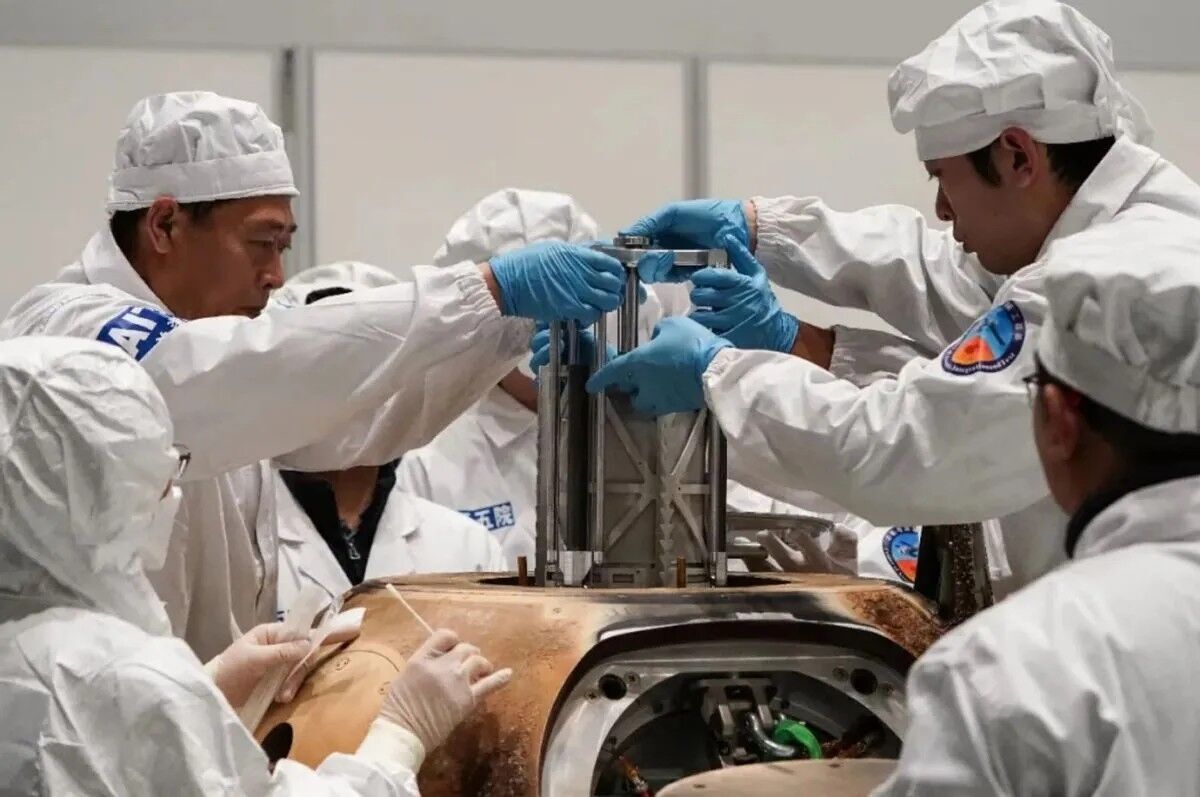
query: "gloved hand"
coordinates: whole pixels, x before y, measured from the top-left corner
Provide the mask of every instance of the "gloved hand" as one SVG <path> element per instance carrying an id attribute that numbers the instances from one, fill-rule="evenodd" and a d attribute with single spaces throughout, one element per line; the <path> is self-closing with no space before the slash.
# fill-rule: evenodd
<path id="1" fill-rule="evenodd" d="M 454 631 L 439 628 L 411 656 L 402 672 L 392 681 L 379 712 L 379 718 L 393 723 L 414 735 L 427 753 L 439 746 L 483 698 L 507 684 L 512 676 L 512 669 L 496 670 L 475 646 L 462 642 Z"/>
<path id="2" fill-rule="evenodd" d="M 602 313 L 614 310 L 621 302 L 627 276 L 625 267 L 615 259 L 590 248 L 554 241 L 543 241 L 490 259 L 490 269 L 500 289 L 502 310 L 505 315 L 519 316 L 541 321 L 574 320 L 587 324 L 594 322 Z"/>
<path id="3" fill-rule="evenodd" d="M 310 632 L 309 637 L 312 643 L 310 651 L 288 674 L 277 693 L 275 700 L 282 703 L 290 702 L 310 672 L 323 660 L 320 655 L 320 647 L 339 645 L 357 638 L 360 634 L 362 621 L 366 611 L 362 607 L 343 611 L 326 620 Z"/>
<path id="4" fill-rule="evenodd" d="M 639 414 L 652 416 L 699 409 L 704 403 L 702 375 L 717 352 L 732 345 L 689 318 L 671 317 L 658 322 L 651 341 L 611 361 L 588 380 L 587 390 L 593 394 L 611 388 L 630 394 L 633 409 Z"/>
<path id="5" fill-rule="evenodd" d="M 791 351 L 799 328 L 799 321 L 781 308 L 769 282 L 764 268 L 743 244 L 733 236 L 726 236 L 721 244 L 727 249 L 733 269 L 711 268 L 701 269 L 692 275 L 693 290 L 690 295 L 692 304 L 699 309 L 690 314 L 691 318 L 742 349 L 762 349 L 784 353 Z"/>
<path id="6" fill-rule="evenodd" d="M 840 525 L 834 525 L 829 549 L 823 550 L 816 539 L 806 534 L 797 535 L 794 539 L 797 547 L 793 549 L 776 534 L 770 531 L 759 531 L 757 539 L 780 570 L 784 572 L 807 573 L 830 573 L 848 575 L 857 575 L 857 537 L 854 532 Z"/>
<path id="7" fill-rule="evenodd" d="M 313 647 L 308 632 L 288 632 L 283 622 L 255 626 L 204 666 L 219 689 L 233 708 L 238 708 L 244 705 L 261 679 L 277 665 L 285 665 L 290 669 L 303 660 Z"/>
<path id="8" fill-rule="evenodd" d="M 530 348 L 532 353 L 530 367 L 534 374 L 538 373 L 540 368 L 549 364 L 550 358 L 550 333 L 547 324 L 539 323 L 531 340 Z M 591 363 L 594 355 L 595 345 L 595 340 L 591 330 L 581 330 L 579 338 L 580 354 L 584 362 Z M 617 355 L 616 349 L 611 345 L 606 345 L 606 362 L 614 359 Z M 564 339 L 562 350 L 565 356 L 566 342 Z"/>
<path id="9" fill-rule="evenodd" d="M 622 234 L 649 236 L 656 246 L 672 249 L 723 248 L 726 235 L 731 235 L 745 245 L 749 246 L 749 233 L 742 202 L 738 200 L 722 200 L 705 199 L 675 202 L 666 205 L 623 230 Z M 691 270 L 673 268 L 673 258 L 667 253 L 646 255 L 638 263 L 639 277 L 645 283 L 682 282 L 689 280 Z"/>

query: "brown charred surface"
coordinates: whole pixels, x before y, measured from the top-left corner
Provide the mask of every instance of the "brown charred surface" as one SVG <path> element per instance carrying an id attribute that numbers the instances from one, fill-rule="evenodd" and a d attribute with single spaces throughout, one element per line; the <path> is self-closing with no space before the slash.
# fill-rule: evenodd
<path id="1" fill-rule="evenodd" d="M 422 793 L 430 797 L 457 795 L 520 797 L 537 794 L 541 752 L 557 699 L 576 667 L 593 648 L 602 630 L 651 618 L 661 621 L 707 618 L 738 621 L 748 612 L 777 612 L 826 621 L 862 623 L 880 631 L 914 657 L 937 637 L 937 627 L 928 609 L 906 591 L 883 582 L 824 575 L 773 576 L 722 589 L 649 589 L 629 591 L 518 587 L 499 577 L 475 574 L 390 578 L 414 609 L 434 628 L 447 627 L 480 648 L 496 667 L 513 666 L 517 676 L 505 689 L 494 695 L 426 760 L 419 777 Z M 403 665 L 404 658 L 424 641 L 426 633 L 409 612 L 382 588 L 382 582 L 368 582 L 347 595 L 343 608 L 365 607 L 362 635 L 357 640 L 328 654 L 290 705 L 275 705 L 257 731 L 260 739 L 281 721 L 293 725 L 294 744 L 288 757 L 315 767 L 331 752 L 354 752 L 376 714 L 388 682 Z"/>
<path id="2" fill-rule="evenodd" d="M 886 634 L 916 659 L 944 633 L 944 627 L 936 620 L 933 606 L 915 593 L 889 584 L 864 580 L 864 583 L 875 584 L 877 589 L 847 589 L 835 598 L 852 616 Z"/>

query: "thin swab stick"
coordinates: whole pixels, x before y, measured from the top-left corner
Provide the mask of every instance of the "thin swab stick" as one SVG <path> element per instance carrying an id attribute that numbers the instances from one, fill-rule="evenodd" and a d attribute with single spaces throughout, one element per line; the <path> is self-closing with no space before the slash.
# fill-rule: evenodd
<path id="1" fill-rule="evenodd" d="M 391 583 L 385 584 L 385 588 L 396 600 L 400 602 L 425 629 L 431 635 L 435 632 L 431 627 L 416 611 L 394 587 Z"/>

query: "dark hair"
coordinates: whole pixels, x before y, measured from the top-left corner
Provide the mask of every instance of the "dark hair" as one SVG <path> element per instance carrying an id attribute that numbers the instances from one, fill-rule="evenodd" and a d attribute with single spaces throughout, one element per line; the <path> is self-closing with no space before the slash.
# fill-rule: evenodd
<path id="1" fill-rule="evenodd" d="M 1113 136 L 1089 141 L 1064 144 L 1046 144 L 1047 156 L 1054 173 L 1074 191 L 1084 183 L 1115 142 Z M 983 147 L 968 153 L 967 157 L 981 178 L 991 185 L 998 185 L 1001 177 L 995 167 L 992 157 L 992 151 L 998 139 Z"/>
<path id="2" fill-rule="evenodd" d="M 109 223 L 110 229 L 117 244 L 127 259 L 131 259 L 136 245 L 137 228 L 147 213 L 148 207 L 135 210 L 119 211 L 114 212 Z M 180 208 L 196 223 L 202 223 L 208 220 L 215 208 L 220 204 L 230 200 L 214 200 L 180 204 Z"/>
<path id="3" fill-rule="evenodd" d="M 1079 410 L 1089 428 L 1113 448 L 1124 465 L 1130 470 L 1146 466 L 1158 466 L 1177 460 L 1195 461 L 1200 459 L 1200 434 L 1168 433 L 1149 428 L 1119 414 L 1088 397 L 1050 373 L 1039 359 L 1036 364 L 1038 385 L 1052 384 L 1079 396 Z"/>

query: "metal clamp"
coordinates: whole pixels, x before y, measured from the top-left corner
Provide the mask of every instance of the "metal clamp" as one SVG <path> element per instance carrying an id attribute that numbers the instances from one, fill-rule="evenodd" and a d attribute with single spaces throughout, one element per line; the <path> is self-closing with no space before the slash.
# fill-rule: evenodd
<path id="1" fill-rule="evenodd" d="M 723 249 L 688 249 L 636 248 L 598 243 L 591 245 L 593 249 L 612 257 L 629 267 L 634 267 L 642 256 L 653 253 L 666 252 L 674 252 L 674 267 L 690 268 L 723 267 L 728 264 L 727 252 Z"/>

